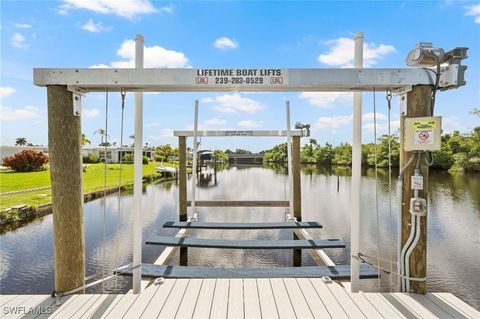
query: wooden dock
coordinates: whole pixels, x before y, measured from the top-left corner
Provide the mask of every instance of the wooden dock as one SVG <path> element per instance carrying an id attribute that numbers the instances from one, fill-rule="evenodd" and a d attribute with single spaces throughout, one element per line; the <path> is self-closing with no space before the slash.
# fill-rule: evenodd
<path id="1" fill-rule="evenodd" d="M 150 285 L 141 294 L 109 295 L 94 294 L 69 296 L 61 298 L 61 304 L 57 305 L 55 299 L 47 295 L 0 295 L 1 318 L 167 318 L 302 318 L 471 318 L 480 319 L 480 313 L 450 293 L 430 293 L 423 295 L 400 293 L 359 293 L 353 294 L 336 282 L 324 283 L 320 278 L 261 278 L 257 279 L 166 279 L 162 285 Z"/>

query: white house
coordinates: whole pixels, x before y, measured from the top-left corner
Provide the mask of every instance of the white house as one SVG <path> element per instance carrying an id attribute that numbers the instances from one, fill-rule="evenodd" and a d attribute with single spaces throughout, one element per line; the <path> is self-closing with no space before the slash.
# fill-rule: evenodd
<path id="1" fill-rule="evenodd" d="M 119 163 L 121 157 L 119 152 L 122 152 L 122 157 L 128 154 L 133 154 L 134 149 L 130 147 L 125 147 L 121 150 L 119 147 L 107 147 L 107 151 L 106 155 L 107 163 Z M 82 153 L 82 157 L 92 156 L 92 155 L 102 160 L 105 158 L 105 147 L 98 146 L 100 147 L 83 148 Z M 154 150 L 147 149 L 143 148 L 143 155 L 152 160 L 154 159 Z"/>

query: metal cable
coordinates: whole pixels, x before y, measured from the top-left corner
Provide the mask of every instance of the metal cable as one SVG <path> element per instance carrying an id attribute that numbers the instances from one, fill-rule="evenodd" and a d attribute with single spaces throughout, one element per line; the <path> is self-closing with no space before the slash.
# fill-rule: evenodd
<path id="1" fill-rule="evenodd" d="M 393 224 L 392 211 L 392 161 L 391 152 L 392 154 L 391 142 L 392 138 L 391 133 L 391 104 L 392 94 L 390 89 L 389 89 L 386 96 L 387 102 L 388 112 L 388 182 L 389 202 L 388 206 L 389 216 L 390 236 L 389 252 L 390 268 L 390 272 L 394 271 L 392 267 L 393 261 L 392 247 L 394 242 L 393 237 L 393 228 L 394 228 Z M 392 292 L 393 283 L 392 280 L 392 275 L 389 278 L 389 292 Z"/>
<path id="2" fill-rule="evenodd" d="M 108 89 L 106 90 L 105 107 L 105 128 L 104 159 L 104 193 L 103 202 L 104 206 L 103 213 L 103 254 L 102 277 L 102 294 L 106 293 L 105 292 L 105 281 L 106 253 L 106 210 L 107 202 L 106 204 L 107 188 L 107 153 L 108 147 L 107 149 L 108 141 L 108 110 L 109 100 Z"/>
<path id="3" fill-rule="evenodd" d="M 380 256 L 380 234 L 379 215 L 378 192 L 378 167 L 377 144 L 377 131 L 376 108 L 376 93 L 374 87 L 373 92 L 373 101 L 374 123 L 374 150 L 375 172 L 375 202 L 376 220 L 376 224 L 377 232 L 376 230 L 377 252 L 377 256 Z M 378 276 L 377 281 L 378 291 L 381 292 L 381 287 L 380 276 Z M 376 263 L 380 264 L 380 260 L 378 258 Z"/>
<path id="4" fill-rule="evenodd" d="M 123 142 L 124 120 L 124 116 L 125 100 L 126 92 L 121 90 L 121 100 L 122 98 L 121 107 L 121 129 L 120 136 L 119 169 L 118 194 L 117 211 L 116 232 L 115 230 L 116 236 L 116 241 L 115 239 L 116 244 L 115 259 L 115 267 L 117 267 L 118 263 L 119 238 L 119 227 L 121 212 L 121 199 L 122 181 L 123 147 Z M 115 291 L 117 290 L 118 278 L 119 277 L 115 277 L 114 286 Z"/>

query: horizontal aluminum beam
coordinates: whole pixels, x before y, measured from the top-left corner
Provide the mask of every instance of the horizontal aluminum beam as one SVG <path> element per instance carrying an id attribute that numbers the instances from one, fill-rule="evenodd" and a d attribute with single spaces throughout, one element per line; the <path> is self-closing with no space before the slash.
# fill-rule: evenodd
<path id="1" fill-rule="evenodd" d="M 284 130 L 265 130 L 247 131 L 249 130 L 237 131 L 234 130 L 230 131 L 197 131 L 197 137 L 225 137 L 238 136 L 242 137 L 246 136 L 257 137 L 286 137 L 288 133 Z M 175 131 L 172 133 L 176 136 L 193 137 L 194 135 L 194 131 Z M 303 136 L 301 130 L 291 130 L 291 136 Z"/>
<path id="2" fill-rule="evenodd" d="M 191 69 L 186 68 L 154 69 L 119 69 L 107 68 L 103 69 L 83 68 L 76 69 L 66 68 L 35 68 L 34 73 L 34 84 L 38 86 L 59 85 L 66 85 L 71 90 L 89 92 L 126 90 L 127 91 L 189 92 L 254 91 L 366 91 L 391 89 L 396 90 L 414 85 L 433 85 L 435 81 L 434 73 L 429 70 L 418 68 L 371 68 L 359 69 L 355 68 L 343 69 L 334 68 L 330 69 Z"/>

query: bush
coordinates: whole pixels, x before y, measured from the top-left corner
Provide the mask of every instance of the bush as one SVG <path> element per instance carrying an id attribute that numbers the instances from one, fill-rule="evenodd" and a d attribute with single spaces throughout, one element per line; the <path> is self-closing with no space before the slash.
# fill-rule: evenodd
<path id="1" fill-rule="evenodd" d="M 93 155 L 83 157 L 83 163 L 99 163 L 100 161 L 99 157 L 95 155 L 91 154 Z"/>
<path id="2" fill-rule="evenodd" d="M 45 169 L 45 165 L 48 161 L 48 157 L 41 152 L 37 152 L 32 150 L 24 150 L 12 156 L 5 157 L 3 160 L 3 165 L 11 168 L 16 171 L 25 172 Z"/>
<path id="3" fill-rule="evenodd" d="M 134 154 L 132 153 L 124 155 L 124 156 L 122 160 L 125 163 L 133 163 L 134 161 Z M 142 163 L 145 164 L 149 164 L 149 160 L 148 157 L 144 156 L 143 155 Z"/>

